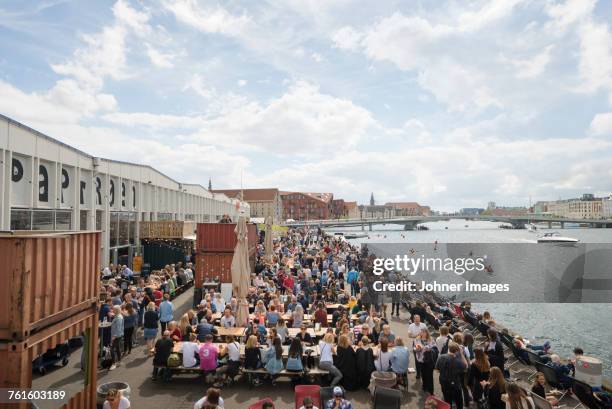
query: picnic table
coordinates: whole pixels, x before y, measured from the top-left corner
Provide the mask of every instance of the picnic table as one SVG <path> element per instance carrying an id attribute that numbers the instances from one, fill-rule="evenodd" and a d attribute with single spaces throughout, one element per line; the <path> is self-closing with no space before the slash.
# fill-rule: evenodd
<path id="1" fill-rule="evenodd" d="M 310 350 L 312 351 L 311 356 L 317 358 L 318 358 L 320 354 L 318 348 L 318 347 L 307 347 L 303 349 L 303 355 L 307 357 L 307 351 Z M 182 354 L 182 342 L 175 343 L 173 348 L 173 352 L 178 354 Z M 289 346 L 287 345 L 282 345 L 283 353 L 283 358 L 288 358 Z M 242 360 L 245 355 L 245 344 L 240 343 L 240 354 Z M 228 345 L 224 343 L 212 343 L 220 349 L 221 345 L 224 348 Z M 269 348 L 266 346 L 260 346 L 259 348 L 263 350 L 267 350 Z"/>

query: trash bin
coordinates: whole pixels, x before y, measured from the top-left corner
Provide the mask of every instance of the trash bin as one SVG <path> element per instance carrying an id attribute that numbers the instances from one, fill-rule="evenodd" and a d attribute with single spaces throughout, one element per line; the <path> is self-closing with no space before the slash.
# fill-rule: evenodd
<path id="1" fill-rule="evenodd" d="M 122 397 L 129 398 L 131 391 L 129 384 L 122 382 L 108 382 L 110 383 L 105 383 L 97 387 L 97 404 L 98 408 L 102 408 L 103 404 L 106 399 L 107 392 L 111 389 L 115 389 L 120 392 Z"/>

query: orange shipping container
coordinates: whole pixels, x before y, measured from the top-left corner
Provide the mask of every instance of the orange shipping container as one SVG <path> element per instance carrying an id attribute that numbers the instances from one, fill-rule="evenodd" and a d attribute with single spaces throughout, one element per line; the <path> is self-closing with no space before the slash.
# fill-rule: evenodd
<path id="1" fill-rule="evenodd" d="M 198 252 L 207 252 L 211 253 L 228 252 L 233 252 L 237 241 L 235 231 L 236 223 L 198 223 L 197 227 L 196 248 Z M 256 225 L 248 222 L 247 227 L 248 231 L 249 253 L 254 255 L 258 241 L 257 229 Z"/>
<path id="2" fill-rule="evenodd" d="M 0 234 L 0 258 L 4 263 L 1 271 L 0 280 L 3 284 L 0 288 L 0 340 L 9 341 L 23 341 L 30 336 L 40 330 L 96 305 L 100 258 L 100 234 L 95 232 L 38 234 L 30 232 L 26 234 Z"/>
<path id="3" fill-rule="evenodd" d="M 0 359 L 10 370 L 0 372 L 0 388 L 25 389 L 32 387 L 32 361 L 46 351 L 75 337 L 85 334 L 86 338 L 84 345 L 86 356 L 84 361 L 85 369 L 83 376 L 85 381 L 83 389 L 77 392 L 69 393 L 61 409 L 92 409 L 96 407 L 96 395 L 98 355 L 98 319 L 96 309 L 90 308 L 38 332 L 22 342 L 0 342 Z M 29 404 L 24 403 L 10 407 L 21 408 L 28 408 Z M 71 360 L 76 361 L 79 355 L 73 353 Z"/>

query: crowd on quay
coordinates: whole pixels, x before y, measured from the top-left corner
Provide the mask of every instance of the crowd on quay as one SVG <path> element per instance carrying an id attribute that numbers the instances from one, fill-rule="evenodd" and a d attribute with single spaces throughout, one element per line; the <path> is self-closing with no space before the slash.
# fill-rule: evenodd
<path id="1" fill-rule="evenodd" d="M 286 370 L 300 375 L 290 377 L 295 384 L 310 382 L 309 372 L 316 367 L 328 374 L 328 383 L 333 389 L 333 398 L 322 404 L 324 408 L 351 409 L 352 405 L 347 392 L 373 387 L 376 373 L 394 373 L 397 384 L 407 386 L 409 370 L 414 367 L 424 395 L 434 395 L 434 372 L 438 373 L 442 399 L 458 409 L 472 405 L 494 409 L 534 409 L 533 399 L 516 383 L 511 381 L 500 337 L 504 330 L 498 329 L 490 313 L 477 314 L 472 312 L 470 303 L 461 303 L 461 314 L 489 327 L 484 342 L 476 343 L 473 332 L 463 329 L 457 322 L 457 312 L 447 303 L 431 294 L 424 294 L 418 299 L 402 299 L 398 292 L 384 294 L 372 290 L 373 274 L 367 274 L 373 257 L 342 239 L 325 235 L 321 230 L 292 230 L 275 240 L 272 258 L 264 256 L 265 250 L 260 243 L 247 299 L 251 307 L 250 320 L 240 335 L 219 336 L 220 330 L 236 327 L 239 303 L 236 297 L 226 300 L 213 289 L 205 291 L 197 308 L 176 318 L 171 299 L 174 288 L 193 279 L 193 265 L 177 263 L 134 283 L 127 266 L 105 268 L 107 300 L 100 312 L 100 319 L 111 319 L 110 343 L 113 359 L 111 369 L 120 363 L 122 354 L 130 353 L 138 328 L 142 328 L 147 347 L 145 353 L 153 356 L 153 381 L 170 382 L 174 367 L 201 369 L 208 384 L 213 384 L 204 397 L 194 404 L 194 409 L 224 408 L 220 390 L 235 381 L 241 370 L 259 371 L 251 378 L 254 387 L 266 382 L 275 384 L 280 373 Z M 574 371 L 572 361 L 564 364 L 548 343 L 533 346 L 519 336 L 512 339 L 519 351 L 532 350 L 553 367 L 562 383 Z M 543 373 L 535 376 L 532 391 L 555 405 L 558 399 L 549 393 Z M 399 315 L 402 304 L 409 337 L 395 335 L 389 324 L 391 317 Z M 393 282 L 401 278 L 393 272 L 387 272 L 382 279 Z M 308 409 L 313 408 L 312 402 L 305 399 L 301 404 Z M 125 288 L 120 287 L 125 279 L 131 284 Z M 578 357 L 583 351 L 576 347 L 575 353 Z"/>

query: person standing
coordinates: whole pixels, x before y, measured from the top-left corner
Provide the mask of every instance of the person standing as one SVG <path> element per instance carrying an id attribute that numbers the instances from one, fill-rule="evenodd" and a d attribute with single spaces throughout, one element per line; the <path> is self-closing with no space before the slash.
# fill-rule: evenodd
<path id="1" fill-rule="evenodd" d="M 416 350 L 414 350 L 415 344 L 415 339 L 420 335 L 422 330 L 428 328 L 425 324 L 421 322 L 420 315 L 416 314 L 412 318 L 412 323 L 408 327 L 408 333 L 411 340 L 413 351 L 414 360 L 417 364 L 416 365 L 416 377 L 418 380 L 421 376 L 421 366 L 418 362 L 417 357 Z"/>
<path id="2" fill-rule="evenodd" d="M 121 312 L 121 307 L 117 305 L 113 307 L 113 311 L 114 315 L 111 325 L 111 350 L 113 362 L 109 370 L 114 370 L 121 360 L 122 354 L 122 346 L 124 334 L 124 327 L 123 316 Z"/>
<path id="3" fill-rule="evenodd" d="M 170 337 L 170 331 L 164 331 L 161 338 L 155 343 L 155 355 L 153 361 L 154 368 L 153 371 L 153 381 L 157 381 L 158 373 L 161 372 L 162 380 L 166 381 L 170 380 L 170 376 L 171 374 L 167 367 L 168 358 L 171 354 L 174 347 L 174 343 Z"/>
<path id="4" fill-rule="evenodd" d="M 467 362 L 463 352 L 456 343 L 452 342 L 449 345 L 447 354 L 440 355 L 435 366 L 440 371 L 439 380 L 445 402 L 452 406 L 453 402 L 456 404 L 457 409 L 463 409 L 463 404 L 462 387 L 463 375 L 467 367 Z"/>
<path id="5" fill-rule="evenodd" d="M 133 335 L 137 323 L 138 315 L 134 309 L 132 304 L 128 303 L 125 307 L 125 315 L 123 319 L 124 323 L 124 330 L 123 349 L 125 354 L 130 354 L 132 349 Z"/>
<path id="6" fill-rule="evenodd" d="M 162 333 L 166 331 L 167 325 L 169 322 L 173 320 L 173 305 L 170 299 L 170 294 L 166 293 L 164 296 L 164 301 L 160 304 L 159 308 L 160 314 L 160 321 Z"/>

